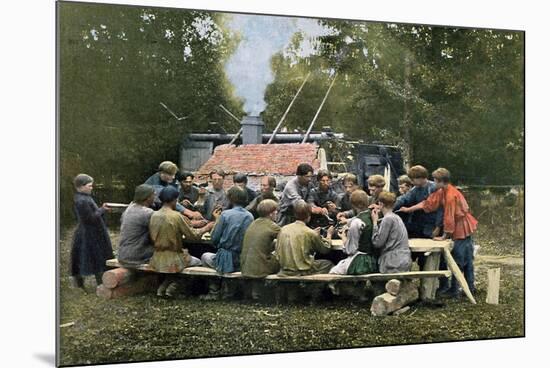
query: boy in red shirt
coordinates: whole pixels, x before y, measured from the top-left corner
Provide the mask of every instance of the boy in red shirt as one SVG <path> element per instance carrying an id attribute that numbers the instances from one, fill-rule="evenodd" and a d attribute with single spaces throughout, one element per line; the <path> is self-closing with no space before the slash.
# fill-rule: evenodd
<path id="1" fill-rule="evenodd" d="M 422 209 L 427 213 L 434 212 L 443 206 L 444 216 L 443 222 L 444 232 L 443 236 L 434 238 L 434 240 L 444 240 L 451 237 L 455 243 L 452 252 L 453 257 L 463 273 L 472 294 L 475 290 L 474 283 L 473 252 L 473 242 L 472 235 L 477 228 L 477 221 L 471 214 L 467 203 L 462 193 L 454 186 L 450 184 L 450 172 L 444 168 L 439 168 L 432 173 L 436 186 L 437 190 L 429 195 L 427 199 L 411 207 L 401 207 L 400 211 L 407 213 Z M 456 295 L 458 292 L 458 286 L 455 277 L 453 276 L 449 293 Z"/>

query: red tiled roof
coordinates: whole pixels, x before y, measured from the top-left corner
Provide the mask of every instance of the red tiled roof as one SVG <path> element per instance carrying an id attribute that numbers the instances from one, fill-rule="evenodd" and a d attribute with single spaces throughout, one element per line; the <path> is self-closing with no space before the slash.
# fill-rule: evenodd
<path id="1" fill-rule="evenodd" d="M 248 174 L 265 175 L 265 174 L 280 175 L 295 175 L 297 166 L 301 163 L 310 163 L 316 171 L 320 167 L 317 157 L 318 145 L 311 143 L 302 144 L 293 143 L 289 144 L 259 144 L 235 146 L 233 145 L 223 145 L 216 147 L 213 154 L 208 161 L 199 168 L 198 175 L 208 175 L 212 170 L 222 169 L 228 174 L 240 172 Z"/>

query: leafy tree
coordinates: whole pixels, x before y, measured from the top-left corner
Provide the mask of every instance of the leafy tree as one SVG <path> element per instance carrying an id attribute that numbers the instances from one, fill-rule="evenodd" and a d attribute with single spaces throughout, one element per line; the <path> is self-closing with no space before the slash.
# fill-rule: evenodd
<path id="1" fill-rule="evenodd" d="M 334 69 L 338 72 L 338 79 L 316 125 L 317 130 L 324 125 L 329 125 L 351 138 L 374 142 L 378 141 L 402 146 L 410 164 L 422 163 L 432 170 L 441 165 L 448 167 L 457 181 L 469 183 L 506 184 L 523 182 L 523 33 L 519 32 L 415 25 L 404 25 L 331 20 L 320 22 L 335 31 L 322 38 L 317 53 L 304 58 L 298 55 L 300 36 L 286 51 L 275 56 L 272 62 L 276 77 L 266 94 L 268 106 L 264 115 L 269 127 L 281 116 L 302 78 L 312 70 L 317 77 L 308 82 L 309 89 L 299 97 L 287 119 L 287 127 L 305 129 L 328 87 L 329 78 L 318 71 Z"/>
<path id="2" fill-rule="evenodd" d="M 238 113 L 242 110 L 242 103 L 233 97 L 232 90 L 223 70 L 223 63 L 236 47 L 235 42 L 228 37 L 221 15 L 207 12 L 94 4 L 60 3 L 58 7 L 59 21 L 60 111 L 60 175 L 62 192 L 61 201 L 64 216 L 70 214 L 71 196 L 71 178 L 79 172 L 86 172 L 93 176 L 98 184 L 100 197 L 127 201 L 132 197 L 133 188 L 154 172 L 159 162 L 165 160 L 179 161 L 179 147 L 183 134 L 204 127 L 205 123 L 215 121 L 228 130 L 235 130 L 234 125 L 223 112 L 214 107 L 221 103 Z M 179 116 L 187 118 L 180 120 L 174 118 L 160 103 L 165 104 Z"/>

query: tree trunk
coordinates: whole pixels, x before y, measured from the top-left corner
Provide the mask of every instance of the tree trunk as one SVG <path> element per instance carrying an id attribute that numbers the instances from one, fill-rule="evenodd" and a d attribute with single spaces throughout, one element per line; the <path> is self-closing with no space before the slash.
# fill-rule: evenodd
<path id="1" fill-rule="evenodd" d="M 408 51 L 405 57 L 404 80 L 404 85 L 405 93 L 403 117 L 402 128 L 402 134 L 404 142 L 404 164 L 407 171 L 410 167 L 411 163 L 413 159 L 413 155 L 411 137 L 411 123 L 410 105 L 411 87 L 410 83 L 411 65 L 411 61 Z"/>
<path id="2" fill-rule="evenodd" d="M 102 280 L 104 286 L 110 289 L 112 289 L 117 286 L 125 284 L 129 282 L 132 278 L 134 274 L 131 270 L 124 268 L 115 268 L 117 269 L 110 270 L 103 273 Z"/>
<path id="3" fill-rule="evenodd" d="M 123 285 L 120 285 L 114 288 L 110 289 L 102 285 L 98 286 L 96 290 L 96 295 L 105 299 L 112 299 L 121 297 L 125 296 L 129 296 L 144 292 L 144 291 L 153 290 L 158 286 L 158 275 L 154 274 L 142 275 L 139 279 L 132 282 L 129 282 Z"/>

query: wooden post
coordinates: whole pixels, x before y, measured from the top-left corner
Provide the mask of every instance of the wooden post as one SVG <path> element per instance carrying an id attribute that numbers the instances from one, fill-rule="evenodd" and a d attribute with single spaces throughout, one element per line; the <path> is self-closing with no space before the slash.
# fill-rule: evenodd
<path id="1" fill-rule="evenodd" d="M 438 280 L 437 276 L 432 278 L 426 278 L 421 280 L 420 296 L 422 300 L 435 299 L 437 287 L 438 287 Z M 432 251 L 426 258 L 424 266 L 424 271 L 436 271 L 439 269 L 440 259 L 440 252 Z"/>
<path id="2" fill-rule="evenodd" d="M 476 302 L 460 269 L 454 260 L 448 248 L 444 248 L 444 255 L 448 266 L 464 291 L 469 300 L 474 304 L 476 304 Z"/>
<path id="3" fill-rule="evenodd" d="M 488 269 L 487 278 L 487 292 L 486 303 L 498 305 L 499 303 L 499 295 L 500 273 L 500 268 L 494 268 L 492 269 Z"/>

